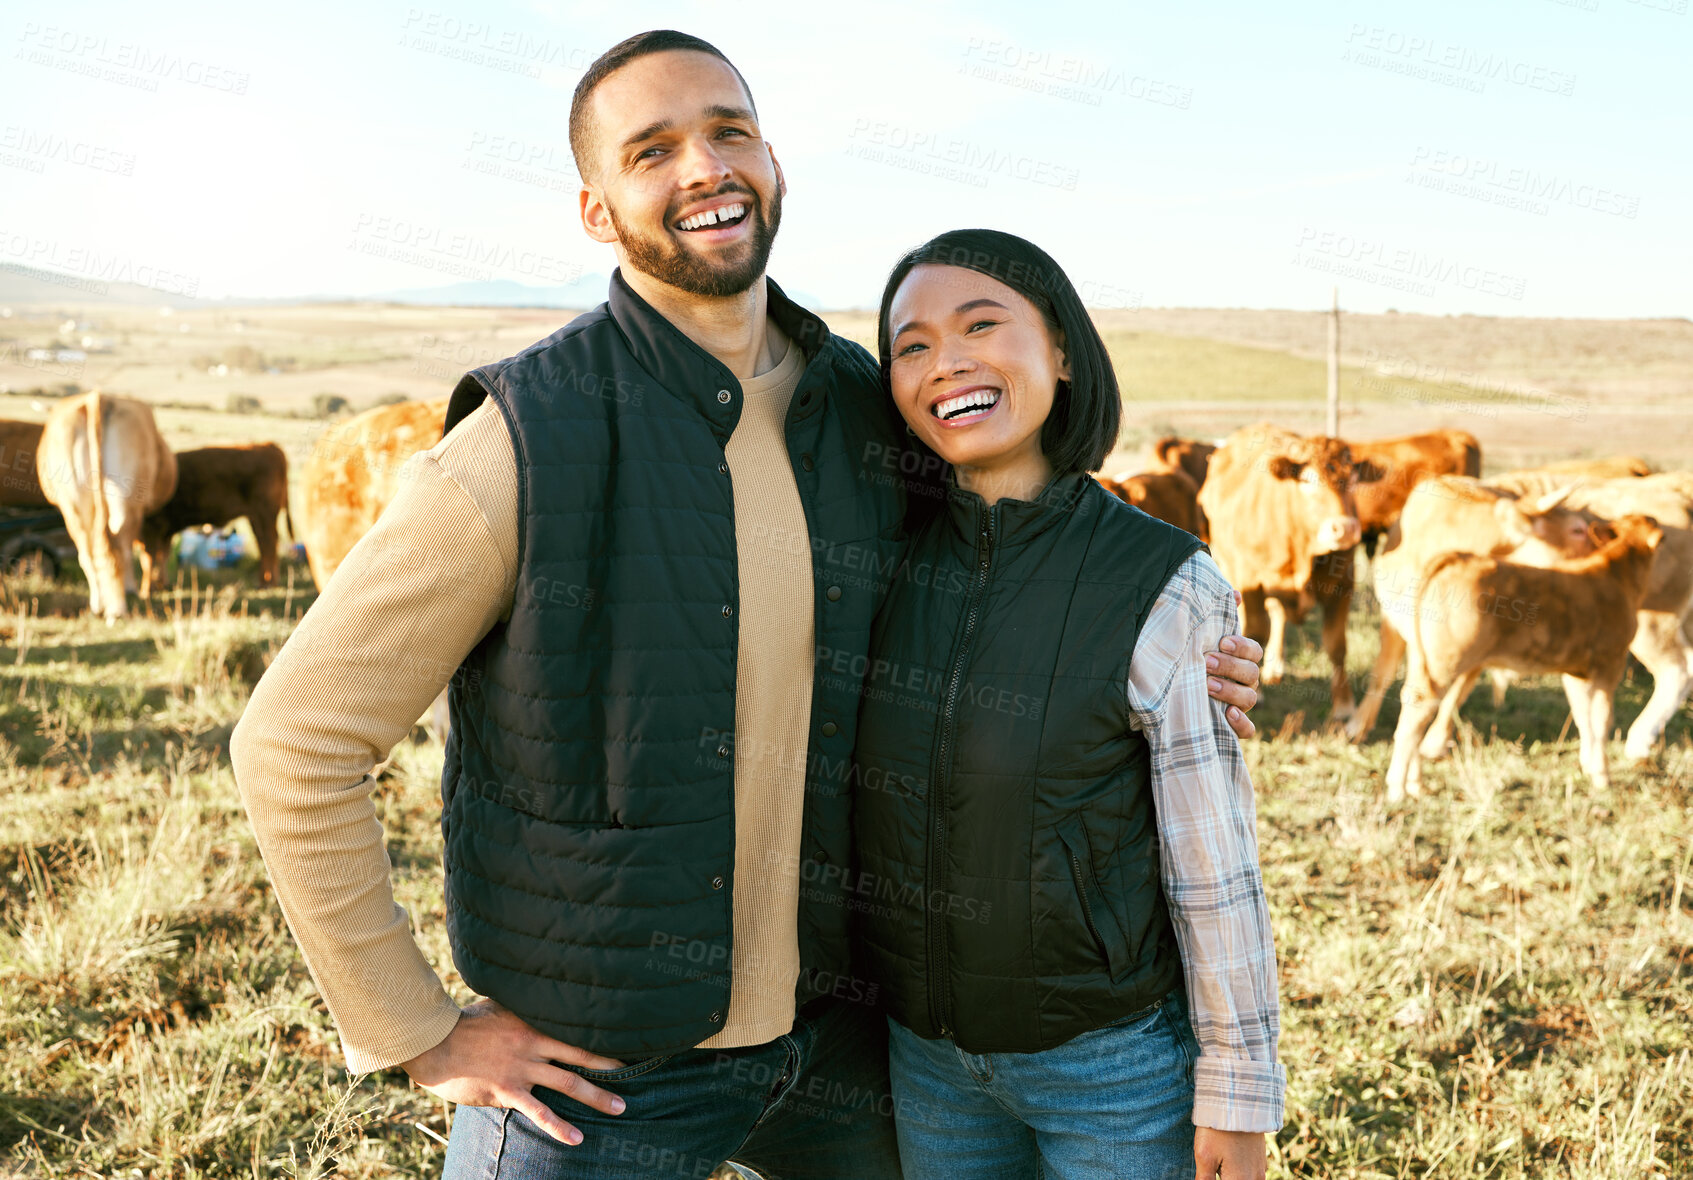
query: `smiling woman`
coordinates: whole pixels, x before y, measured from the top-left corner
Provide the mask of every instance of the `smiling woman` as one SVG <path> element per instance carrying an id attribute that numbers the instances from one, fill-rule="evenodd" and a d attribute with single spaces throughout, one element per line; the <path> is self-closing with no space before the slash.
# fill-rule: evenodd
<path id="1" fill-rule="evenodd" d="M 974 1180 L 1039 1173 L 1067 1180 L 1184 1175 L 1262 1180 L 1266 1134 L 1280 1127 L 1285 1075 L 1278 1063 L 1275 961 L 1252 821 L 1253 788 L 1235 735 L 1206 691 L 1206 651 L 1235 629 L 1233 592 L 1196 537 L 1119 501 L 1090 478 L 1117 438 L 1121 401 L 1104 345 L 1068 278 L 1047 253 L 1010 233 L 961 229 L 907 253 L 891 273 L 881 304 L 879 356 L 888 391 L 914 437 L 943 460 L 941 483 L 912 510 L 905 568 L 931 570 L 926 587 L 897 573 L 870 638 L 873 669 L 934 669 L 935 689 L 917 704 L 874 683 L 862 698 L 855 758 L 861 781 L 921 781 L 923 792 L 865 792 L 855 801 L 854 838 L 863 873 L 895 900 L 860 915 L 864 966 L 888 999 L 891 1085 L 906 1180 Z M 936 573 L 959 592 L 934 593 Z"/>
<path id="2" fill-rule="evenodd" d="M 879 342 L 882 368 L 893 397 L 918 440 L 952 465 L 959 487 L 1027 497 L 1057 474 L 1097 470 L 1117 440 L 1122 401 L 1108 354 L 1075 290 L 1049 255 L 1022 239 L 992 230 L 959 230 L 944 234 L 902 258 L 889 277 L 881 304 Z"/>

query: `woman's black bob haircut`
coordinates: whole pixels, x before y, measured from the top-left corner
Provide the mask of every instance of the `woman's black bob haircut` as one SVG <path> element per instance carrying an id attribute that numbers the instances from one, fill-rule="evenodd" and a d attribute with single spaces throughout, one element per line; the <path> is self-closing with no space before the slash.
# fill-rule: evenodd
<path id="1" fill-rule="evenodd" d="M 1119 387 L 1105 345 L 1067 275 L 1046 252 L 1019 236 L 990 229 L 962 229 L 945 232 L 904 255 L 891 271 L 881 299 L 878 326 L 878 351 L 884 387 L 888 389 L 891 363 L 889 311 L 892 300 L 913 268 L 927 264 L 959 267 L 987 275 L 1014 290 L 1038 310 L 1068 360 L 1072 380 L 1057 383 L 1052 409 L 1041 433 L 1041 448 L 1056 475 L 1098 471 L 1118 439 L 1122 414 Z"/>

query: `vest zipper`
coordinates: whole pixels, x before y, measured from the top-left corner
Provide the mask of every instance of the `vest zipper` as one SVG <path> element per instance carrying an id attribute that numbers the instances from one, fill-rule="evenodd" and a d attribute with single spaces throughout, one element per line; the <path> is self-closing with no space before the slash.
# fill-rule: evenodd
<path id="1" fill-rule="evenodd" d="M 1095 921 L 1088 894 L 1088 875 L 1084 875 L 1083 866 L 1077 854 L 1073 851 L 1066 849 L 1071 863 L 1075 884 L 1081 903 L 1085 922 L 1089 932 L 1101 950 L 1106 955 L 1109 971 L 1109 956 L 1105 942 L 1100 933 Z"/>
<path id="2" fill-rule="evenodd" d="M 969 592 L 965 621 L 942 698 L 931 776 L 926 894 L 923 899 L 927 955 L 926 971 L 931 1019 L 942 1036 L 950 1038 L 951 995 L 944 908 L 938 915 L 931 899 L 946 889 L 946 795 L 950 777 L 957 702 L 991 572 L 992 553 L 997 526 L 998 504 L 987 509 L 977 540 L 977 561 Z"/>

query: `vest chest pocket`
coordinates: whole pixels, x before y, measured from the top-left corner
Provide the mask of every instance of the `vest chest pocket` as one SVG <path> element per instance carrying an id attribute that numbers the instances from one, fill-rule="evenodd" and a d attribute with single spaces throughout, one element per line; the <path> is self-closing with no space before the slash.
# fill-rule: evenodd
<path id="1" fill-rule="evenodd" d="M 1083 921 L 1105 961 L 1110 975 L 1115 982 L 1131 967 L 1131 956 L 1120 926 L 1099 882 L 1095 871 L 1085 821 L 1080 811 L 1065 817 L 1056 828 L 1069 864 Z"/>

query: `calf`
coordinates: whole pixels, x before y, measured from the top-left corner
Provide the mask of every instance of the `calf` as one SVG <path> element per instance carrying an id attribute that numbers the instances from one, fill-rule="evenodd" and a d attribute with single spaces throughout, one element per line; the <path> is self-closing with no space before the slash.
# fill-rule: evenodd
<path id="1" fill-rule="evenodd" d="M 1423 481 L 1408 497 L 1401 515 L 1372 562 L 1374 587 L 1381 613 L 1379 653 L 1366 694 L 1345 729 L 1352 741 L 1363 741 L 1373 729 L 1386 696 L 1399 672 L 1417 595 L 1429 563 L 1448 551 L 1511 559 L 1524 564 L 1544 565 L 1562 558 L 1588 555 L 1596 546 L 1593 515 L 1565 506 L 1567 490 L 1523 502 L 1469 477 L 1443 476 Z M 1424 758 L 1434 758 L 1444 749 L 1450 717 L 1444 712 L 1423 746 Z"/>
<path id="2" fill-rule="evenodd" d="M 143 521 L 144 572 L 156 589 L 162 584 L 171 539 L 184 529 L 205 525 L 220 527 L 239 517 L 247 518 L 259 550 L 261 584 L 273 585 L 278 575 L 278 515 L 288 514 L 289 533 L 294 533 L 288 502 L 286 454 L 275 443 L 265 443 L 201 448 L 177 453 L 178 479 L 173 497 Z"/>
<path id="3" fill-rule="evenodd" d="M 1460 699 L 1486 666 L 1504 667 L 1519 673 L 1561 674 L 1580 737 L 1582 766 L 1596 787 L 1610 786 L 1605 742 L 1611 726 L 1614 692 L 1620 680 L 1663 532 L 1649 516 L 1629 515 L 1614 522 L 1615 537 L 1594 555 L 1545 567 L 1522 566 L 1474 554 L 1450 553 L 1430 564 L 1417 597 L 1409 635 L 1407 678 L 1387 781 L 1389 802 L 1421 794 L 1421 742 L 1446 699 Z"/>
<path id="4" fill-rule="evenodd" d="M 1205 539 L 1202 515 L 1198 508 L 1198 489 L 1193 480 L 1182 470 L 1147 472 L 1114 479 L 1099 477 L 1098 482 L 1108 491 L 1151 516 Z"/>

